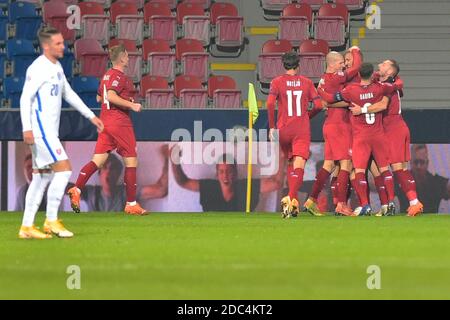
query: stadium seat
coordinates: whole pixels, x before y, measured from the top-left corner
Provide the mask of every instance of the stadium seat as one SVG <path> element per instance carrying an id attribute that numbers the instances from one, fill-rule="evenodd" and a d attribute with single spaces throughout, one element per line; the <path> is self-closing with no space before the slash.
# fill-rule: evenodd
<path id="1" fill-rule="evenodd" d="M 151 3 L 160 3 L 168 5 L 171 10 L 175 10 L 177 6 L 178 2 L 178 0 L 149 0 L 146 2 Z"/>
<path id="2" fill-rule="evenodd" d="M 51 0 L 51 1 L 43 3 L 43 11 L 44 23 L 52 26 L 60 30 L 65 40 L 72 43 L 75 39 L 75 30 L 67 28 L 67 20 L 70 16 L 67 12 L 67 6 L 64 2 L 56 0 Z"/>
<path id="3" fill-rule="evenodd" d="M 262 48 L 262 54 L 259 55 L 258 60 L 258 79 L 261 85 L 261 91 L 268 93 L 268 87 L 273 78 L 274 78 L 285 73 L 285 70 L 282 63 L 282 58 L 283 54 L 294 50 L 289 40 L 270 40 L 265 42 Z"/>
<path id="4" fill-rule="evenodd" d="M 28 66 L 35 60 L 38 55 L 35 50 L 32 40 L 20 39 L 11 39 L 7 41 L 6 46 L 7 58 L 12 62 L 13 66 L 13 75 L 17 77 L 21 77 L 25 76 Z"/>
<path id="5" fill-rule="evenodd" d="M 3 81 L 3 78 L 7 75 L 5 74 L 6 62 L 6 55 L 7 54 L 0 52 L 0 81 Z"/>
<path id="6" fill-rule="evenodd" d="M 6 105 L 7 105 L 13 108 L 20 108 L 20 97 L 23 89 L 25 78 L 23 77 L 9 77 L 5 78 L 3 83 L 4 91 L 4 98 L 6 101 Z"/>
<path id="7" fill-rule="evenodd" d="M 173 89 L 170 89 L 166 78 L 148 75 L 142 78 L 141 83 L 141 94 L 140 92 L 141 97 L 145 98 L 145 108 L 170 108 L 174 107 L 174 93 Z"/>
<path id="8" fill-rule="evenodd" d="M 244 33 L 243 31 L 244 21 L 243 17 L 239 16 L 237 8 L 231 3 L 222 3 L 218 2 L 213 4 L 211 7 L 211 23 L 213 27 L 213 34 L 214 42 L 218 49 L 223 48 L 238 48 L 238 55 L 240 54 L 244 39 Z"/>
<path id="9" fill-rule="evenodd" d="M 179 104 L 181 108 L 206 108 L 207 106 L 208 94 L 207 90 L 203 88 L 201 80 L 195 77 L 191 76 L 181 75 L 176 78 L 174 84 L 175 95 L 179 100 Z"/>
<path id="10" fill-rule="evenodd" d="M 261 0 L 261 4 L 264 11 L 264 17 L 269 20 L 273 20 L 274 16 L 280 15 L 282 11 L 285 6 L 290 4 L 293 3 L 293 0 Z"/>
<path id="11" fill-rule="evenodd" d="M 72 78 L 72 86 L 73 90 L 77 93 L 87 106 L 91 108 L 100 108 L 100 104 L 97 102 L 96 98 L 98 90 L 99 84 L 99 80 L 95 77 L 90 77 L 80 76 Z"/>
<path id="12" fill-rule="evenodd" d="M 115 37 L 122 39 L 128 39 L 132 40 L 137 41 L 138 45 L 142 43 L 143 37 L 144 22 L 143 17 L 139 15 L 138 10 L 136 5 L 132 3 L 120 3 L 116 2 L 111 5 L 110 11 L 111 15 L 111 21 L 115 28 Z"/>
<path id="13" fill-rule="evenodd" d="M 14 27 L 13 37 L 18 39 L 22 39 L 35 40 L 38 31 L 42 23 L 42 17 L 38 15 L 36 9 L 37 9 L 35 5 L 31 3 L 21 2 L 14 2 L 10 4 L 8 13 L 9 17 L 9 21 Z"/>
<path id="14" fill-rule="evenodd" d="M 128 76 L 132 79 L 134 83 L 138 83 L 142 76 L 142 69 L 143 65 L 142 60 L 142 56 L 136 46 L 136 42 L 132 40 L 126 39 L 119 39 L 112 39 L 109 43 L 109 48 L 119 44 L 123 44 L 128 53 L 129 60 L 128 67 L 125 72 L 127 76 Z"/>
<path id="15" fill-rule="evenodd" d="M 0 12 L 0 41 L 6 41 L 8 38 L 8 16 L 6 15 L 2 12 Z"/>
<path id="16" fill-rule="evenodd" d="M 210 41 L 210 18 L 207 16 L 205 14 L 202 6 L 198 4 L 180 3 L 177 8 L 177 20 L 178 24 L 182 26 L 182 30 L 183 38 L 191 39 L 195 39 L 201 41 L 204 46 L 208 46 Z"/>
<path id="17" fill-rule="evenodd" d="M 312 25 L 313 13 L 311 7 L 307 4 L 292 4 L 285 7 L 280 18 L 279 27 L 279 39 L 289 40 L 293 46 L 298 47 L 303 40 L 309 39 L 310 33 L 310 29 Z"/>
<path id="18" fill-rule="evenodd" d="M 105 8 L 110 8 L 111 4 L 111 0 L 89 0 L 89 2 L 95 2 L 100 4 Z"/>
<path id="19" fill-rule="evenodd" d="M 346 6 L 349 11 L 353 11 L 360 10 L 364 8 L 364 0 L 333 0 L 333 2 L 337 4 L 341 4 L 346 5 Z"/>
<path id="20" fill-rule="evenodd" d="M 81 37 L 87 39 L 95 39 L 99 41 L 104 45 L 108 44 L 110 37 L 110 20 L 108 16 L 104 13 L 104 9 L 102 5 L 98 3 L 90 2 L 83 2 L 79 4 L 81 17 Z"/>
<path id="21" fill-rule="evenodd" d="M 313 11 L 318 11 L 320 7 L 324 4 L 328 3 L 328 0 L 298 0 L 297 2 L 300 4 L 307 4 L 311 7 Z"/>
<path id="22" fill-rule="evenodd" d="M 69 50 L 69 46 L 66 42 L 65 44 L 64 55 L 62 59 L 59 60 L 63 68 L 66 78 L 70 80 L 73 76 L 73 67 L 75 59 L 74 54 Z"/>
<path id="23" fill-rule="evenodd" d="M 209 71 L 208 63 L 209 55 L 210 54 L 206 53 L 200 41 L 193 39 L 179 39 L 176 43 L 176 56 L 177 60 L 180 64 L 182 75 L 188 75 L 198 77 L 203 83 L 207 82 Z"/>
<path id="24" fill-rule="evenodd" d="M 183 3 L 198 4 L 202 6 L 205 10 L 209 9 L 211 5 L 211 0 L 182 0 Z"/>
<path id="25" fill-rule="evenodd" d="M 345 45 L 346 41 L 349 22 L 349 17 L 348 10 L 346 6 L 341 4 L 326 4 L 320 7 L 318 14 L 315 18 L 314 23 L 315 39 L 319 39 L 326 40 L 331 47 L 339 47 Z"/>
<path id="26" fill-rule="evenodd" d="M 241 108 L 241 91 L 236 89 L 237 88 L 236 83 L 234 79 L 228 76 L 211 76 L 208 80 L 208 95 L 211 100 L 212 98 L 212 105 L 216 108 Z"/>
<path id="27" fill-rule="evenodd" d="M 3 9 L 7 9 L 10 3 L 10 1 L 8 0 L 0 0 L 0 8 Z"/>
<path id="28" fill-rule="evenodd" d="M 120 3 L 129 3 L 134 4 L 136 5 L 138 9 L 143 9 L 145 1 L 143 0 L 115 0 L 115 2 Z"/>
<path id="29" fill-rule="evenodd" d="M 173 82 L 175 78 L 175 53 L 171 51 L 169 45 L 165 40 L 148 39 L 143 41 L 143 58 L 147 63 L 146 72 L 153 76 L 157 76 L 167 78 L 169 82 Z"/>
<path id="30" fill-rule="evenodd" d="M 144 9 L 144 17 L 145 25 L 149 27 L 146 32 L 146 37 L 153 39 L 159 39 L 168 41 L 171 46 L 174 46 L 177 36 L 177 24 L 176 17 L 172 16 L 170 8 L 167 4 L 161 3 L 146 3 Z"/>
<path id="31" fill-rule="evenodd" d="M 82 75 L 87 76 L 102 77 L 105 72 L 107 68 L 108 62 L 108 55 L 103 49 L 101 45 L 97 40 L 93 39 L 79 39 L 75 41 L 74 47 L 75 51 L 75 56 L 77 60 L 80 65 L 80 71 Z"/>
<path id="32" fill-rule="evenodd" d="M 328 43 L 324 40 L 306 40 L 301 44 L 299 48 L 300 64 L 300 70 L 301 74 L 309 78 L 316 83 L 319 81 L 325 71 L 325 58 L 329 51 Z"/>

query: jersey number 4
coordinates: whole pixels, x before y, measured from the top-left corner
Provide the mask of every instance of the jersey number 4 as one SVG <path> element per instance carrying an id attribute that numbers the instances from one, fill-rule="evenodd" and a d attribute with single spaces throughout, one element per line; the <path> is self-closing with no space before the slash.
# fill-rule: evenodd
<path id="1" fill-rule="evenodd" d="M 296 116 L 300 117 L 302 115 L 301 110 L 301 103 L 302 91 L 295 91 L 287 90 L 286 93 L 287 93 L 288 105 L 288 116 L 290 117 L 294 116 L 293 111 L 293 100 L 294 96 L 295 98 Z"/>
<path id="2" fill-rule="evenodd" d="M 105 103 L 108 110 L 110 109 L 110 104 L 107 98 L 107 92 L 106 85 L 104 85 L 103 90 L 103 102 Z"/>

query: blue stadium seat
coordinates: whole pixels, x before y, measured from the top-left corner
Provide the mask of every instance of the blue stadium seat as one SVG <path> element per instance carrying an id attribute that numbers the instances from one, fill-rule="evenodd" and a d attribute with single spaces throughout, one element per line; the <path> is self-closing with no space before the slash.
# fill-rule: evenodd
<path id="1" fill-rule="evenodd" d="M 0 41 L 6 41 L 7 39 L 7 32 L 8 16 L 4 15 L 2 11 L 0 14 Z M 1 8 L 0 10 L 1 12 Z"/>
<path id="2" fill-rule="evenodd" d="M 2 81 L 5 76 L 5 68 L 6 58 L 6 54 L 0 52 L 0 81 Z"/>
<path id="3" fill-rule="evenodd" d="M 15 38 L 20 39 L 36 40 L 37 36 L 37 32 L 40 27 L 42 23 L 42 17 L 39 16 L 36 11 L 36 7 L 34 4 L 25 2 L 12 2 L 9 7 L 9 21 L 11 24 L 15 24 Z"/>
<path id="4" fill-rule="evenodd" d="M 9 0 L 0 0 L 0 8 L 7 8 L 10 2 Z"/>
<path id="5" fill-rule="evenodd" d="M 10 59 L 13 63 L 14 76 L 19 77 L 25 76 L 26 70 L 31 63 L 36 59 L 38 55 L 35 50 L 32 41 L 23 39 L 11 39 L 7 41 L 6 48 L 8 61 Z"/>
<path id="6" fill-rule="evenodd" d="M 64 56 L 63 58 L 59 60 L 63 68 L 66 78 L 70 81 L 73 76 L 73 63 L 75 59 L 73 52 L 70 51 L 68 43 L 66 41 L 65 46 L 64 52 Z"/>
<path id="7" fill-rule="evenodd" d="M 12 108 L 19 108 L 20 106 L 20 98 L 24 83 L 25 80 L 24 77 L 8 77 L 4 79 L 3 87 L 4 89 L 4 98 L 10 100 L 10 104 Z"/>
<path id="8" fill-rule="evenodd" d="M 89 77 L 82 76 L 78 77 L 74 77 L 72 80 L 72 88 L 80 97 L 90 108 L 100 108 L 100 104 L 96 100 L 97 91 L 99 86 L 99 80 L 95 77 Z"/>

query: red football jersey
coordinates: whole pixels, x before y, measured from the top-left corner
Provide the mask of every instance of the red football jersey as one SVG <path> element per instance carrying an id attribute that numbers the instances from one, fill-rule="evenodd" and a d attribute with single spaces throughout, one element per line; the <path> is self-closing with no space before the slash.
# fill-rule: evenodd
<path id="1" fill-rule="evenodd" d="M 337 93 L 342 91 L 346 83 L 350 80 L 348 74 L 344 71 L 334 73 L 325 73 L 322 77 L 319 83 L 319 87 L 321 88 L 326 92 L 333 95 Z M 336 123 L 349 122 L 349 111 L 345 108 L 334 108 L 332 107 L 327 109 L 327 116 L 325 122 L 329 124 Z M 321 92 L 319 89 L 319 93 Z"/>
<path id="2" fill-rule="evenodd" d="M 112 90 L 116 92 L 118 96 L 126 100 L 132 101 L 134 87 L 131 81 L 122 71 L 112 68 L 106 72 L 102 79 L 97 93 L 102 99 L 101 113 L 100 118 L 104 123 L 105 126 L 132 126 L 132 122 L 129 115 L 129 110 L 124 109 L 111 103 L 107 100 L 107 91 Z"/>
<path id="3" fill-rule="evenodd" d="M 348 102 L 356 104 L 362 107 L 374 104 L 382 100 L 383 96 L 390 96 L 395 88 L 390 84 L 383 84 L 376 82 L 369 85 L 353 84 L 348 85 L 341 93 L 344 100 Z M 352 116 L 351 120 L 353 133 L 355 135 L 373 135 L 379 132 L 384 132 L 382 120 L 383 116 L 382 112 L 376 113 L 369 113 L 356 116 Z"/>
<path id="4" fill-rule="evenodd" d="M 308 112 L 309 102 L 314 100 L 315 104 L 321 105 L 321 101 L 313 82 L 309 79 L 300 75 L 289 75 L 285 74 L 272 80 L 270 88 L 269 99 L 273 99 L 278 101 L 278 115 L 277 128 L 280 129 L 291 124 L 291 123 L 296 122 L 301 126 L 309 126 L 309 117 Z"/>

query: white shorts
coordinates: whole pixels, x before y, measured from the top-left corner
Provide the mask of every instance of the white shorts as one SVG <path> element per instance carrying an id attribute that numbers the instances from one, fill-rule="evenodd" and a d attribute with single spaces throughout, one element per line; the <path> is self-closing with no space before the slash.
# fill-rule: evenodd
<path id="1" fill-rule="evenodd" d="M 35 143 L 31 147 L 32 156 L 33 164 L 33 169 L 49 169 L 49 165 L 50 165 L 59 161 L 67 160 L 68 157 L 58 137 L 47 137 L 43 138 L 35 138 Z"/>

